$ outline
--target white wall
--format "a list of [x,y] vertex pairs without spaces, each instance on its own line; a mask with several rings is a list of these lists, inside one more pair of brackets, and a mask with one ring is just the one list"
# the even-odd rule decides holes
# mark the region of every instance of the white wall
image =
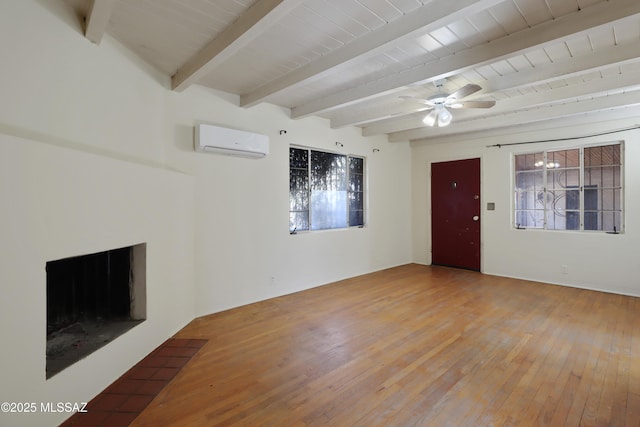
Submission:
[[[98,47],[84,39],[77,17],[59,0],[26,0],[0,3],[0,197],[3,203],[0,218],[0,338],[4,346],[0,354],[0,401],[52,402],[89,400],[194,317],[411,261],[411,202],[410,145],[387,143],[384,138],[363,138],[356,129],[331,130],[327,121],[315,118],[291,121],[286,110],[266,104],[243,110],[236,97],[195,87],[178,94],[169,89],[169,79],[130,53],[107,35]],[[46,302],[44,264],[49,260],[78,255],[147,241],[147,321],[49,380],[45,380]],[[288,146],[293,143],[367,156],[368,222],[366,228],[288,235]],[[271,153],[266,159],[252,160],[193,152],[193,126],[199,121],[264,133],[271,137]],[[57,425],[69,414],[0,415],[0,425]]]
[[[640,231],[638,227],[638,213],[640,209],[640,170],[633,165],[640,159],[640,129],[571,141],[487,148],[489,145],[585,136],[626,128],[635,125],[635,119],[619,119],[575,125],[570,120],[549,122],[529,131],[508,131],[444,138],[430,142],[415,142],[412,149],[413,189],[413,246],[415,263],[431,264],[430,199],[429,169],[430,163],[476,157],[481,158],[481,249],[482,269],[484,273],[640,296],[640,265],[637,261],[637,249],[640,244]],[[517,153],[587,144],[607,143],[614,141],[625,141],[625,191],[626,229],[624,234],[617,235],[589,232],[567,232],[536,230],[514,230],[512,226],[512,155]],[[495,202],[496,211],[486,210],[486,202]],[[567,266],[568,274],[562,272],[562,265]]]
[[[0,135],[0,193],[4,207],[0,224],[0,279],[2,294],[0,301],[0,338],[4,344],[0,357],[0,402],[86,402],[190,320],[194,314],[193,287],[193,179],[185,175],[12,136]],[[147,243],[147,320],[84,359],[45,381],[46,313],[46,261],[133,245]],[[65,419],[65,414],[0,414],[0,425],[54,425]]]
[[[411,262],[410,231],[410,147],[406,144],[387,143],[386,138],[363,138],[355,128],[331,130],[327,120],[316,118],[291,121],[286,110],[265,103],[250,109],[239,108],[238,97],[194,86],[180,94],[172,94],[175,138],[166,150],[171,166],[196,176],[196,273],[198,314],[214,312],[259,300],[406,263]],[[290,235],[288,215],[288,151],[291,144],[365,156],[367,165],[368,211],[367,226],[362,229],[345,229]],[[265,159],[248,159],[193,152],[193,125],[199,121],[264,134],[270,137],[270,153]]]
[[96,46],[83,37],[79,21],[73,12],[56,0],[0,2],[0,57],[2,61],[0,84],[0,132],[21,136],[56,144],[148,163],[162,163],[164,158],[164,130],[166,95],[169,79],[137,59],[119,44],[106,42]]
[[[78,19],[58,2],[13,1],[0,3],[0,198],[2,205],[0,212],[0,341],[0,402],[80,402],[89,400],[194,317],[194,181],[191,176],[165,168],[164,159],[168,79],[135,58],[116,43],[107,40],[97,47],[83,38]],[[50,379],[45,380],[46,312],[46,261],[125,246],[147,242],[147,321]],[[0,414],[0,425],[22,426],[57,425],[70,414]]]

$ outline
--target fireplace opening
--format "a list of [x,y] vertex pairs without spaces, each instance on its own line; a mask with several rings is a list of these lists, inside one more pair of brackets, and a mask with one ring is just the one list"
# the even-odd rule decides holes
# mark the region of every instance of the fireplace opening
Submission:
[[46,375],[47,379],[105,345],[146,319],[146,243],[132,246],[46,262],[47,314]]

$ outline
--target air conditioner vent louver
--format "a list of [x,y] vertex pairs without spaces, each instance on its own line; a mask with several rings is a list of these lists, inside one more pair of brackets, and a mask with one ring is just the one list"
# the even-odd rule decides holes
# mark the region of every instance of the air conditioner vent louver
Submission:
[[226,128],[205,124],[198,124],[195,128],[195,136],[194,147],[196,151],[252,158],[261,158],[266,156],[269,151],[269,140],[267,136],[244,131]]

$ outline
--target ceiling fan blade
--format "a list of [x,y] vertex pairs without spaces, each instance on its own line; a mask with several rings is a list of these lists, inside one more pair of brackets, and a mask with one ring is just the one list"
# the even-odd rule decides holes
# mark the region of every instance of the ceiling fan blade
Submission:
[[467,84],[458,90],[447,97],[448,100],[452,99],[459,100],[463,98],[481,90],[482,89],[479,85],[473,84]]
[[459,109],[478,108],[489,108],[493,107],[496,103],[495,101],[468,101],[464,102],[455,102],[447,107]]

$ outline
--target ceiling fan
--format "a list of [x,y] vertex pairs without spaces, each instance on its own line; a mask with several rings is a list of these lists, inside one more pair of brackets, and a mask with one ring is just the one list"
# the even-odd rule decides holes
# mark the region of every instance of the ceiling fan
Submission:
[[468,84],[451,94],[442,93],[443,81],[437,81],[433,82],[440,93],[425,99],[418,98],[410,96],[399,96],[403,99],[416,101],[426,105],[425,110],[432,110],[424,117],[423,122],[428,126],[435,126],[442,127],[447,126],[451,123],[453,116],[449,110],[450,108],[455,109],[478,108],[490,108],[495,105],[495,101],[462,101],[462,99],[482,89],[479,85],[473,84]]

